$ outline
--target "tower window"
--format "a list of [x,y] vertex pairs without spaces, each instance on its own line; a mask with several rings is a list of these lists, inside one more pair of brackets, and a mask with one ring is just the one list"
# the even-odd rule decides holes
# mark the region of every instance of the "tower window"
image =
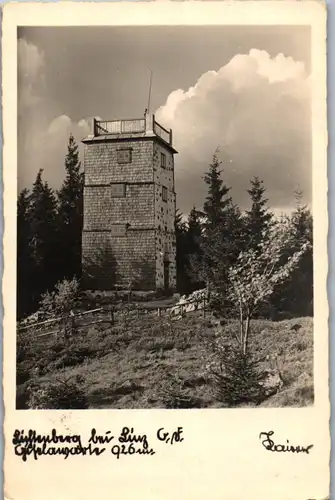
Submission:
[[161,166],[162,168],[166,168],[166,155],[163,153],[161,153]]
[[167,202],[167,188],[164,186],[162,186],[162,200],[165,202]]
[[114,183],[116,184],[111,184],[111,196],[116,198],[125,197],[126,193],[126,185],[123,183]]
[[117,150],[117,162],[120,164],[131,163],[132,161],[132,152],[130,148],[126,149],[121,149]]

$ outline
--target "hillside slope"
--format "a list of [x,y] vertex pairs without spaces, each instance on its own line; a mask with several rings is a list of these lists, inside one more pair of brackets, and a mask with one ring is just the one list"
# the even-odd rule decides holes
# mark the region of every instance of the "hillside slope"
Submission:
[[[201,311],[188,314],[183,320],[173,321],[150,317],[131,320],[127,323],[107,328],[101,325],[75,337],[70,345],[65,346],[58,342],[51,344],[48,349],[43,348],[35,349],[29,358],[21,363],[20,368],[24,375],[18,389],[22,391],[30,382],[29,378],[33,375],[33,382],[43,386],[56,381],[76,380],[84,391],[92,409],[105,408],[217,408],[223,405],[215,398],[215,392],[205,370],[207,354],[206,345],[218,325],[214,318],[203,318]],[[313,404],[313,318],[299,318],[299,319],[276,322],[257,320],[252,321],[250,344],[261,360],[260,369],[273,368],[273,363],[279,367],[284,384],[280,392],[270,397],[260,405],[265,407],[304,406]],[[237,323],[233,321],[221,327],[223,335],[231,336],[232,329],[237,328]],[[300,325],[298,331],[292,330],[292,325]]]

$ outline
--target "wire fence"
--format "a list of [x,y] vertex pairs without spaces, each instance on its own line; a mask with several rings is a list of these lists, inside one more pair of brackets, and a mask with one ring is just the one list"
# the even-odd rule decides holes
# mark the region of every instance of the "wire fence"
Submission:
[[185,317],[186,314],[200,310],[205,318],[208,310],[208,302],[207,298],[198,298],[182,303],[178,303],[172,306],[170,305],[157,307],[128,305],[120,307],[102,307],[78,313],[71,312],[65,315],[47,319],[39,322],[35,321],[25,324],[23,323],[19,324],[17,329],[19,333],[33,334],[34,339],[63,336],[65,339],[76,334],[82,329],[95,325],[102,324],[108,324],[112,326],[116,324],[138,319],[144,316],[148,318],[153,317],[174,320],[179,320]]

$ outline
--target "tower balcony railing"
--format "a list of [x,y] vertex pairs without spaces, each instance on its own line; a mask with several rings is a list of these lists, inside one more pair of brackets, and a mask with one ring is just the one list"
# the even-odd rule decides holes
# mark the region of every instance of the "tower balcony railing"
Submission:
[[93,132],[95,137],[100,136],[113,135],[117,136],[125,134],[142,134],[148,132],[152,132],[159,137],[165,142],[170,145],[172,145],[172,129],[168,130],[157,122],[154,115],[150,116],[146,115],[144,118],[134,119],[101,121],[94,119],[93,124],[94,131]]
[[157,122],[153,116],[153,132],[159,137],[169,144],[172,145],[172,131],[171,129],[169,130],[166,129]]
[[123,120],[101,121],[95,120],[95,127],[94,134],[95,136],[104,135],[113,135],[126,134],[141,133],[145,132],[145,119],[131,119],[129,120]]

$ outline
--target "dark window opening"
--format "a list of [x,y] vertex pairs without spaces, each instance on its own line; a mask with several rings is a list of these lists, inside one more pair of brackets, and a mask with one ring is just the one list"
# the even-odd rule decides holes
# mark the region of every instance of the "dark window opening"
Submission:
[[120,164],[124,164],[133,162],[132,161],[132,152],[130,148],[126,149],[121,149],[117,150],[117,162]]
[[161,153],[161,166],[162,168],[166,168],[166,155],[163,153]]
[[165,202],[167,202],[167,188],[164,186],[162,186],[162,200]]

